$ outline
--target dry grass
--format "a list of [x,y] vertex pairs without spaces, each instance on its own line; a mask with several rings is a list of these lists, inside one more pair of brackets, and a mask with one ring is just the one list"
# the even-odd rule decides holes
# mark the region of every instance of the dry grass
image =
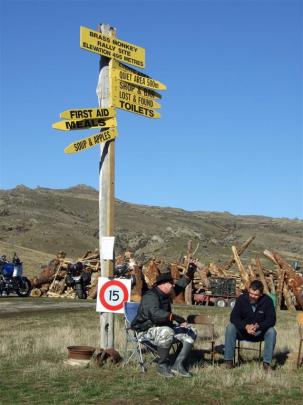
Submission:
[[[165,403],[168,397],[174,393],[176,404],[208,403],[215,404],[243,404],[249,400],[259,403],[299,403],[302,398],[302,382],[303,370],[296,370],[293,361],[287,360],[289,354],[298,350],[298,335],[295,315],[285,311],[279,312],[277,325],[278,337],[275,360],[276,370],[270,374],[265,374],[259,363],[248,354],[245,363],[231,371],[226,371],[222,365],[222,354],[218,354],[216,365],[212,366],[209,361],[209,355],[205,352],[198,365],[191,366],[195,378],[166,380],[158,376],[153,365],[144,376],[133,364],[126,369],[109,365],[102,368],[93,367],[85,369],[68,368],[63,362],[67,357],[66,347],[73,344],[98,346],[99,338],[99,319],[92,309],[76,312],[52,312],[31,314],[1,319],[0,340],[0,355],[2,366],[0,370],[0,381],[6,382],[0,390],[0,397],[3,403],[48,404],[53,403],[76,404],[119,403],[133,403],[161,401]],[[191,307],[190,312],[207,312],[214,315],[218,337],[216,343],[218,350],[224,343],[224,332],[229,314],[228,310],[211,308]],[[121,350],[123,342],[122,325],[121,318],[116,318],[116,347]],[[209,349],[209,344],[197,343],[195,352],[201,354],[201,349]],[[179,307],[178,313],[185,314],[185,307]]]

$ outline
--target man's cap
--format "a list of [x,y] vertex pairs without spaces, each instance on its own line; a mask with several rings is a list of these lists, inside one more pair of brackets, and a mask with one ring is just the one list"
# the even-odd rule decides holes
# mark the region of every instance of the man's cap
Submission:
[[170,272],[164,272],[166,273],[161,273],[158,275],[154,284],[156,286],[164,283],[169,282],[173,284],[173,279]]

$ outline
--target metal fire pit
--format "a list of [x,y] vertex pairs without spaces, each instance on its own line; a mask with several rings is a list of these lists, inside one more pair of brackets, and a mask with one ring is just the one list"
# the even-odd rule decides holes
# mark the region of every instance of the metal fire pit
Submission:
[[82,360],[90,360],[96,349],[95,347],[87,346],[69,346],[67,347],[68,351],[68,357],[69,359]]

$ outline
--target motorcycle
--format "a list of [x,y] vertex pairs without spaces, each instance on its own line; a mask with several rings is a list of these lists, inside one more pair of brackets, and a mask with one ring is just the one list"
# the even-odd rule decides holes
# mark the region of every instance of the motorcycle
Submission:
[[87,272],[84,271],[84,265],[80,262],[78,262],[74,264],[69,264],[67,269],[66,284],[68,287],[72,287],[76,292],[77,295],[79,299],[86,299],[87,297],[87,287],[90,283],[91,279],[91,274]]
[[114,278],[118,278],[131,279],[131,288],[133,288],[136,284],[136,279],[134,274],[131,274],[132,269],[131,265],[127,262],[126,263],[115,265],[114,270]]
[[17,295],[21,297],[25,297],[29,296],[32,287],[30,282],[27,277],[22,276],[23,270],[23,263],[15,256],[11,262],[6,261],[6,257],[2,256],[0,259],[0,295],[7,296],[11,293],[17,293]]

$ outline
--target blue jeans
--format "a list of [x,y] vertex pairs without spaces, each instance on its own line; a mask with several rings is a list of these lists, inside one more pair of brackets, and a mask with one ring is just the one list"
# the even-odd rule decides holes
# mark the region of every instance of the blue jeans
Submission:
[[241,336],[234,325],[235,324],[229,323],[226,328],[225,337],[225,346],[224,359],[229,361],[234,359],[234,355],[236,343],[236,339],[245,340],[254,342],[264,340],[264,344],[263,361],[270,364],[271,363],[274,350],[276,342],[276,331],[272,326],[267,330],[264,335],[260,336],[259,340],[253,337],[252,338],[246,337]]

